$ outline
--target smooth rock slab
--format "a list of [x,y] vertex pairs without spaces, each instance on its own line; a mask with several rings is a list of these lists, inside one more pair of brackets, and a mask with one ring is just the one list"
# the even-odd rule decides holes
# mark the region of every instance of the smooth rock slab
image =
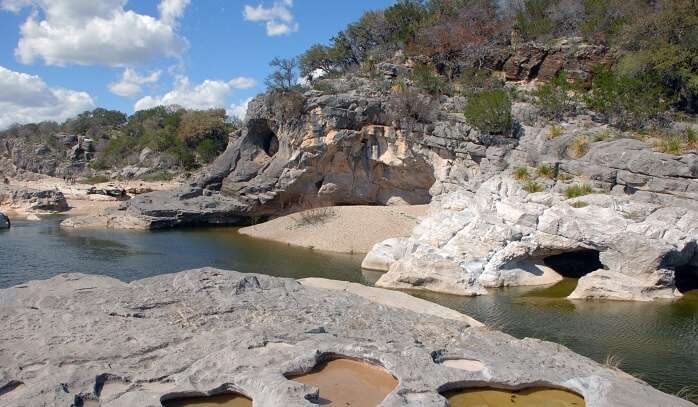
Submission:
[[[463,322],[377,304],[348,292],[304,286],[294,280],[224,271],[209,268],[144,279],[127,284],[111,278],[90,275],[70,274],[0,290],[0,395],[3,407],[98,405],[103,407],[126,406],[161,406],[161,399],[235,392],[250,397],[256,406],[312,406],[307,398],[316,395],[317,388],[288,380],[283,374],[308,372],[327,355],[339,355],[380,365],[398,379],[399,384],[386,398],[382,406],[446,406],[446,399],[438,393],[466,385],[514,388],[540,384],[568,389],[584,396],[588,407],[691,406],[687,401],[663,393],[619,371],[606,368],[559,345],[532,339],[519,340],[505,334]],[[477,360],[483,364],[482,370],[470,371],[441,365],[444,358]]]

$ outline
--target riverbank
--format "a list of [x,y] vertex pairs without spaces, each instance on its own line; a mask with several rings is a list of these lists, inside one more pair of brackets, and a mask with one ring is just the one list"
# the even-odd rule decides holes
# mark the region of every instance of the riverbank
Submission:
[[[64,195],[68,208],[59,212],[71,217],[78,216],[97,216],[103,214],[106,209],[113,208],[119,205],[121,201],[142,193],[174,189],[181,184],[177,181],[148,181],[134,180],[112,181],[92,184],[84,183],[72,183],[60,178],[33,174],[31,178],[25,179],[9,179],[8,188],[38,191],[57,191]],[[13,218],[19,218],[31,220],[37,220],[39,216],[54,212],[48,211],[36,210],[20,202],[0,202],[0,211],[4,212]]]
[[240,233],[247,236],[280,242],[295,246],[342,253],[366,253],[377,243],[389,238],[409,236],[421,218],[427,213],[429,205],[414,205],[412,206],[339,206],[328,208],[313,209],[277,218],[261,224],[239,229]]

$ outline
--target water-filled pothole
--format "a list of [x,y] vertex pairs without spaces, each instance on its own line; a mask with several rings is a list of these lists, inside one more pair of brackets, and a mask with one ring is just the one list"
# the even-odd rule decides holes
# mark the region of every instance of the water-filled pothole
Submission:
[[161,405],[164,407],[252,407],[252,401],[248,398],[242,395],[235,393],[229,393],[227,394],[208,396],[186,397],[163,400]]
[[319,399],[309,400],[320,405],[343,406],[364,406],[369,407],[378,405],[387,397],[398,384],[397,379],[381,367],[347,358],[334,358],[318,364],[311,372],[297,375],[286,375],[286,377],[298,382],[319,387]]
[[532,387],[519,390],[509,390],[484,387],[486,388],[468,388],[449,391],[443,394],[449,401],[451,407],[583,407],[586,405],[584,399],[577,394],[570,391],[550,388]]

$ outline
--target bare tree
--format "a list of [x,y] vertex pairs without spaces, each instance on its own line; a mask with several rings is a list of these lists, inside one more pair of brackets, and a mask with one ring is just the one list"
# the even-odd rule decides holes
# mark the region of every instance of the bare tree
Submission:
[[273,90],[279,90],[286,91],[295,87],[296,83],[296,74],[297,62],[295,58],[280,58],[276,57],[270,62],[270,66],[275,70],[264,80],[267,87]]

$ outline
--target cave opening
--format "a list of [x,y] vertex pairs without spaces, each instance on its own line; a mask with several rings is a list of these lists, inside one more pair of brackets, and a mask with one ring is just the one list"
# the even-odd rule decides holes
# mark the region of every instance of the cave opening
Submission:
[[264,120],[257,120],[249,122],[248,129],[251,136],[251,141],[265,152],[269,157],[273,157],[279,150],[279,141],[275,133],[272,129],[268,121]]
[[675,285],[679,292],[684,293],[694,290],[698,290],[698,266],[688,264],[684,265],[675,267]]
[[564,277],[573,278],[580,278],[594,271],[604,267],[600,260],[600,252],[597,250],[579,250],[577,251],[567,252],[546,257],[543,260],[545,265],[551,268]]

